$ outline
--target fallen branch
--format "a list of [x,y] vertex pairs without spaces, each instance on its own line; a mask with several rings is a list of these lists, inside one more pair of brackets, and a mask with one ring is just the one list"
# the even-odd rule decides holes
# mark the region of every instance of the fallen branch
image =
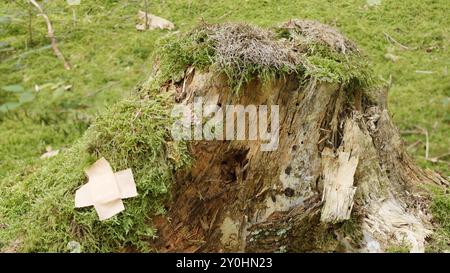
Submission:
[[31,4],[35,6],[38,10],[40,13],[39,15],[43,17],[46,22],[48,31],[48,37],[50,38],[51,42],[51,46],[56,56],[63,61],[65,70],[70,70],[71,68],[70,64],[67,61],[62,53],[59,49],[57,45],[57,42],[51,22],[49,18],[40,5],[34,0],[29,0]]

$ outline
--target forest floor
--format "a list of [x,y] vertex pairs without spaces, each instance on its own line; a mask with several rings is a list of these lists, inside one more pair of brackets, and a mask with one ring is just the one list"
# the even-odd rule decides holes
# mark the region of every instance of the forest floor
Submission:
[[[162,0],[148,1],[149,12],[172,21],[176,26],[175,31],[157,30],[142,32],[136,30],[137,12],[144,9],[144,1],[82,0],[79,6],[69,6],[65,0],[46,1],[43,6],[52,21],[60,49],[72,65],[72,71],[65,70],[61,61],[54,56],[47,37],[45,22],[26,1],[1,1],[0,9],[0,188],[5,177],[13,177],[17,179],[37,169],[44,160],[39,158],[50,147],[55,150],[68,147],[83,134],[95,115],[111,104],[129,95],[134,86],[146,79],[152,68],[151,54],[158,38],[188,30],[203,20],[210,23],[227,22],[247,22],[262,26],[271,26],[293,18],[312,19],[334,26],[358,44],[370,60],[377,77],[390,84],[389,101],[390,112],[401,131],[409,151],[421,167],[433,169],[448,178],[450,174],[450,76],[448,71],[450,64],[450,22],[448,0],[410,0],[406,1],[384,0],[356,0],[338,1],[300,0],[250,0],[246,1],[226,0],[221,1],[201,0]],[[448,244],[450,240],[450,198],[448,192],[433,188],[434,199],[432,208],[442,228],[436,234],[441,237],[441,244]],[[7,110],[5,104],[16,109]]]

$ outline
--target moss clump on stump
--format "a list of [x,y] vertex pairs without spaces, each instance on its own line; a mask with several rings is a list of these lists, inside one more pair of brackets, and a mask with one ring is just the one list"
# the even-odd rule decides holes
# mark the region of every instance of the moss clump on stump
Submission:
[[323,82],[339,83],[348,87],[353,90],[367,87],[374,83],[368,63],[353,43],[345,38],[338,32],[328,26],[315,22],[305,26],[300,23],[305,21],[294,20],[273,29],[265,29],[245,24],[202,24],[190,32],[180,37],[169,37],[161,40],[159,48],[155,55],[158,60],[157,82],[162,83],[169,80],[178,81],[187,68],[191,66],[202,70],[209,69],[218,73],[223,73],[227,76],[230,87],[237,93],[252,79],[257,78],[267,82],[277,77],[282,77],[293,74],[298,75],[299,81],[304,81],[314,78]]

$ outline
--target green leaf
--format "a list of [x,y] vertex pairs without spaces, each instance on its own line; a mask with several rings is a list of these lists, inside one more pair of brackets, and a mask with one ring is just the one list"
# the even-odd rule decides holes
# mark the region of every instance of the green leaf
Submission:
[[23,92],[24,90],[24,89],[21,85],[15,84],[17,85],[12,85],[4,86],[1,88],[5,91],[10,92]]
[[0,112],[3,112],[4,113],[10,110],[13,110],[17,108],[22,104],[18,102],[9,102],[2,104],[0,107]]
[[25,103],[33,101],[35,99],[35,95],[33,93],[29,92],[24,92],[26,93],[22,93],[19,98],[20,103]]

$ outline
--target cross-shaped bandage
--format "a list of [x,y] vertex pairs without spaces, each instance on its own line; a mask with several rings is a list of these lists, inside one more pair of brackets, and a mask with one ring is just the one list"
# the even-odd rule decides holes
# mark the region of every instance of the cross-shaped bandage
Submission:
[[125,209],[122,200],[123,199],[138,196],[136,186],[131,169],[124,170],[114,173],[109,163],[105,158],[101,158],[92,165],[85,171],[89,179],[88,183],[82,186],[76,191],[75,198],[75,207],[77,208],[89,206],[93,205],[101,221],[105,220],[119,213]]

